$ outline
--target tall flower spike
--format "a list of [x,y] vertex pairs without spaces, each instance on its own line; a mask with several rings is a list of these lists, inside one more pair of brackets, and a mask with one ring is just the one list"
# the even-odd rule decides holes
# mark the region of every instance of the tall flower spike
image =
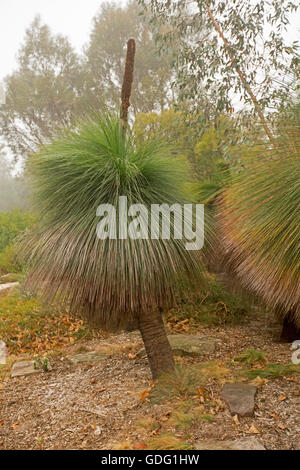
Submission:
[[125,69],[122,88],[121,101],[121,110],[120,115],[122,123],[123,128],[125,128],[128,120],[128,109],[130,105],[130,100],[132,88],[134,67],[135,53],[136,47],[134,39],[129,39],[127,43],[127,49]]

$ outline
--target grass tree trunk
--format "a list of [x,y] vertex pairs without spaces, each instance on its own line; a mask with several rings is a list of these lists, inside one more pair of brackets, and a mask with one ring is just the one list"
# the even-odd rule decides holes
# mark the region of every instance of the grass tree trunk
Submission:
[[154,314],[144,315],[139,318],[139,327],[144,343],[152,375],[154,379],[163,373],[170,371],[174,369],[174,360],[173,355],[166,333],[161,313],[156,311]]
[[294,317],[293,312],[288,312],[285,316],[283,322],[283,323],[280,340],[282,342],[292,342],[296,340],[300,340],[300,329],[298,325],[297,326],[296,321]]

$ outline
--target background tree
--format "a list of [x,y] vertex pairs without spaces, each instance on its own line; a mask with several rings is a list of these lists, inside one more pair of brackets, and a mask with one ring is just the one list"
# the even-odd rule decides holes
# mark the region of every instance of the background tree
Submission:
[[24,42],[19,50],[17,70],[5,79],[6,103],[0,110],[0,127],[4,138],[14,156],[25,157],[56,132],[58,127],[71,125],[74,120],[92,108],[99,111],[105,107],[118,111],[123,75],[126,43],[129,37],[136,38],[137,50],[133,92],[131,102],[134,113],[165,109],[172,98],[170,87],[171,76],[170,65],[170,57],[166,54],[158,56],[152,33],[148,25],[139,14],[137,2],[131,1],[123,8],[112,2],[103,4],[95,18],[90,40],[82,55],[76,54],[67,38],[60,35],[53,35],[47,25],[41,23],[40,18],[36,18],[27,30]]
[[144,113],[137,113],[133,128],[136,137],[139,142],[145,142],[159,136],[162,140],[167,140],[173,144],[170,149],[171,154],[176,158],[187,159],[191,164],[194,160],[194,148],[196,139],[201,131],[199,125],[192,125],[192,119],[194,124],[198,123],[198,116],[190,115],[186,112],[181,111],[170,108],[159,113],[158,112]]
[[[197,97],[199,88],[206,90],[215,100],[219,111],[232,108],[234,97],[240,96],[246,104],[251,104],[252,108],[260,118],[266,134],[272,139],[270,128],[265,118],[264,111],[278,106],[278,102],[284,100],[288,95],[280,83],[285,81],[285,75],[296,67],[299,60],[297,41],[287,45],[284,38],[289,21],[289,14],[297,10],[299,3],[288,0],[276,1],[254,0],[236,1],[203,0],[191,1],[187,0],[171,1],[154,0],[150,2],[146,0],[138,0],[146,9],[146,15],[152,14],[151,23],[163,48],[170,46],[177,51],[175,65],[178,75],[178,86],[181,97]],[[197,33],[200,29],[205,32],[205,36],[198,40],[191,32]]]
[[250,149],[257,136],[249,130],[244,120],[235,118],[230,114],[223,113],[215,116],[213,120],[208,120],[201,112],[197,113],[191,112],[183,106],[181,111],[171,108],[160,113],[139,113],[136,117],[133,129],[138,140],[143,142],[156,136],[167,139],[174,144],[171,150],[175,158],[181,158],[188,161],[190,168],[190,181],[194,183],[195,193],[198,201],[207,202],[210,194],[204,195],[201,188],[204,182],[209,185],[211,196],[223,188],[223,169],[228,166],[235,172],[243,165],[243,153],[249,155]]
[[125,49],[128,38],[133,37],[136,42],[136,51],[134,81],[134,88],[132,93],[131,102],[134,114],[138,112],[148,112],[156,110],[161,111],[169,104],[171,75],[170,66],[170,57],[167,53],[159,57],[150,27],[139,14],[139,7],[136,1],[130,1],[123,8],[116,3],[108,3],[102,4],[99,13],[95,18],[89,44],[86,50],[87,66],[90,75],[90,87],[94,93],[103,93],[107,105],[115,109],[119,109],[119,99],[121,91],[125,60]]
[[1,190],[0,207],[0,212],[7,211],[16,208],[28,208],[28,186],[25,181],[23,176],[17,175],[13,176],[12,171],[11,165],[9,161],[6,156],[4,149],[0,147],[0,186]]
[[18,68],[14,73],[6,78],[6,104],[1,107],[0,114],[0,125],[4,139],[15,156],[24,156],[38,147],[44,139],[49,138],[58,126],[69,125],[73,115],[77,113],[83,91],[83,76],[79,57],[75,53],[67,39],[59,35],[53,36],[48,26],[42,24],[38,16],[27,30],[24,43],[20,49],[18,56]]

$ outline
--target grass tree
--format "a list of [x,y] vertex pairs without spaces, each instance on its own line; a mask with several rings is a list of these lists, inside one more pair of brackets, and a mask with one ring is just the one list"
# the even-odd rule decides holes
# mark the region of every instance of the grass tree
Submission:
[[59,136],[41,148],[28,162],[28,170],[32,179],[34,197],[40,217],[39,227],[27,239],[27,248],[30,253],[30,268],[27,278],[27,285],[45,295],[48,300],[58,300],[69,306],[71,311],[82,314],[90,321],[106,330],[115,331],[126,327],[129,322],[137,321],[145,346],[153,377],[174,367],[172,352],[165,331],[162,316],[163,311],[171,305],[183,278],[188,278],[190,283],[202,277],[199,252],[186,250],[184,240],[174,238],[171,230],[171,239],[129,238],[120,239],[120,226],[116,227],[116,237],[102,239],[97,236],[97,228],[100,218],[95,215],[100,204],[110,204],[119,210],[119,196],[127,196],[128,207],[133,204],[143,204],[150,211],[151,204],[165,204],[183,203],[186,199],[182,189],[185,171],[182,161],[170,157],[168,147],[160,141],[149,140],[144,144],[136,144],[129,132],[125,132],[120,118],[95,114],[85,122],[77,125],[76,130],[64,130]]
[[256,147],[256,156],[252,158],[247,167],[223,193],[219,217],[225,251],[236,273],[244,285],[257,293],[283,317],[284,323],[282,339],[292,340],[300,338],[300,210],[300,137],[299,116],[294,116],[291,123],[287,120],[279,126],[277,137],[272,146],[265,143]]

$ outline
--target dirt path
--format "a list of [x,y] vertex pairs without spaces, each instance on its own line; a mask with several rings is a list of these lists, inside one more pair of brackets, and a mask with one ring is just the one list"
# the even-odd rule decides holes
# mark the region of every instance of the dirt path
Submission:
[[[110,449],[151,448],[151,438],[155,437],[159,444],[159,436],[173,435],[175,439],[187,441],[192,447],[198,440],[209,439],[226,440],[254,436],[268,449],[300,449],[300,398],[299,375],[278,378],[264,382],[258,389],[254,417],[238,418],[232,417],[226,405],[221,405],[211,411],[209,401],[203,405],[206,413],[213,414],[213,420],[199,419],[192,423],[188,430],[174,424],[175,403],[166,401],[156,404],[147,401],[147,392],[151,378],[146,359],[135,358],[135,352],[139,350],[142,343],[137,332],[110,337],[97,342],[88,342],[81,346],[81,350],[95,351],[100,349],[109,353],[99,361],[74,364],[67,356],[78,353],[78,346],[74,346],[65,351],[63,356],[51,358],[52,371],[21,378],[10,379],[0,385],[0,449]],[[249,326],[199,328],[196,334],[215,337],[221,340],[217,351],[210,357],[177,359],[191,364],[214,361],[224,365],[239,353],[249,348],[264,351],[271,362],[286,364],[291,362],[290,345],[274,343],[263,322],[255,321]],[[220,391],[226,379],[213,377],[207,381],[206,387],[212,398],[220,403]]]

